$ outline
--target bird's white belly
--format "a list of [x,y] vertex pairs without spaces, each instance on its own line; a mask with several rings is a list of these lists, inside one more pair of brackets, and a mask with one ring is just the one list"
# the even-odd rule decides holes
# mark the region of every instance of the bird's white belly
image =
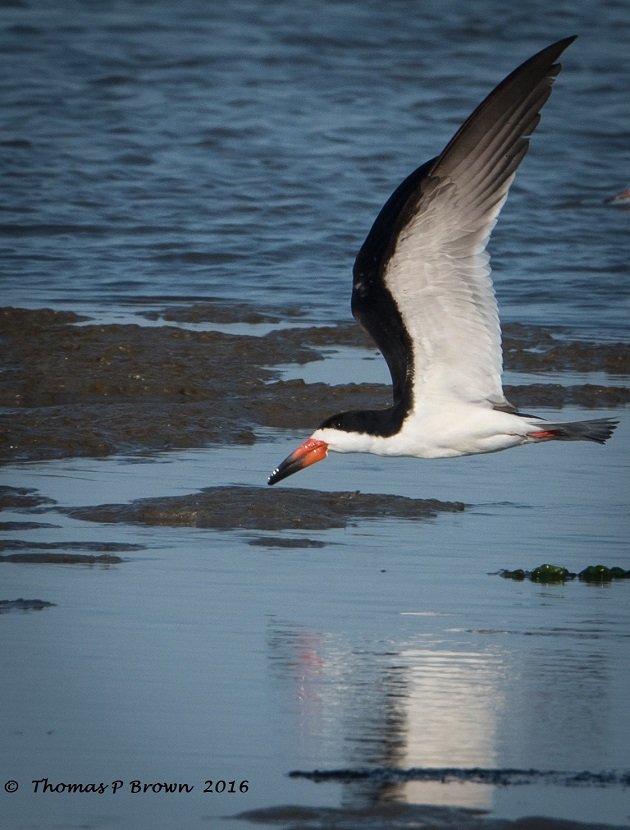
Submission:
[[401,430],[395,435],[384,438],[369,435],[370,445],[363,451],[392,456],[409,456],[423,458],[442,458],[499,451],[527,442],[526,425],[521,417],[478,406],[457,404],[434,412],[428,408],[411,414],[403,423]]

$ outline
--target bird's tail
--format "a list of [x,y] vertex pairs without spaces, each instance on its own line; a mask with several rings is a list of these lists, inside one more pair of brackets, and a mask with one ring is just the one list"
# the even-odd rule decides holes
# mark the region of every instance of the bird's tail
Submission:
[[529,433],[530,437],[539,440],[588,440],[603,444],[608,440],[619,423],[617,419],[602,418],[598,419],[555,424],[544,422],[540,424],[541,432]]

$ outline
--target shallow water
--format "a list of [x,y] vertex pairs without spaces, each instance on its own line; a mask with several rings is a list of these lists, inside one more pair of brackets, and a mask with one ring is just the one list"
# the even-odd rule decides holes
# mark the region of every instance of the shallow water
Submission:
[[[136,827],[186,818],[187,826],[223,826],[220,816],[283,804],[360,807],[394,800],[485,808],[505,818],[533,814],[621,824],[628,821],[627,788],[534,783],[510,787],[475,783],[315,782],[286,776],[291,770],[438,767],[627,772],[630,725],[627,712],[629,605],[626,583],[543,585],[510,582],[495,575],[501,567],[527,567],[551,560],[577,570],[594,561],[627,567],[628,521],[623,490],[630,450],[623,431],[613,447],[551,446],[441,463],[401,461],[386,479],[388,464],[381,459],[336,457],[297,485],[426,496],[462,498],[469,510],[424,521],[361,520],[341,530],[275,533],[99,524],[71,520],[50,506],[34,517],[58,527],[20,532],[20,538],[34,541],[143,544],[116,567],[3,565],[4,593],[55,602],[57,607],[2,617],[6,671],[3,716],[10,776],[23,783],[20,792],[5,804],[9,814],[43,828],[51,817],[69,828],[88,818],[103,827],[133,818]],[[72,506],[181,494],[230,481],[239,485],[262,479],[282,449],[278,442],[247,447],[229,447],[127,459],[62,461],[16,465],[5,470],[5,479]],[[162,781],[194,783],[196,790],[184,795],[133,794],[123,790],[114,796],[35,795],[29,781],[46,776],[52,781]],[[249,792],[209,797],[199,791],[206,779],[249,780]],[[277,548],[276,536],[323,542],[323,548]],[[248,544],[268,535],[269,547]],[[23,512],[4,516],[24,521]]]
[[[273,490],[280,503],[287,488],[304,487],[465,501],[467,510],[426,520],[355,519],[339,530],[219,530],[78,521],[57,509],[185,495],[204,487],[261,484],[302,433],[256,427],[255,442],[167,452],[9,464],[2,469],[2,484],[33,489],[56,504],[3,511],[2,522],[42,522],[41,528],[7,527],[0,537],[38,544],[128,545],[120,566],[2,564],[2,598],[42,599],[54,606],[2,614],[2,781],[18,780],[18,793],[0,792],[0,815],[14,827],[251,827],[230,817],[289,804],[318,807],[307,826],[327,827],[329,807],[369,816],[396,804],[474,807],[508,819],[532,814],[628,826],[628,789],[619,785],[569,787],[562,779],[513,785],[385,779],[384,772],[433,767],[628,774],[630,725],[627,706],[630,584],[520,584],[497,577],[497,570],[555,562],[576,571],[596,562],[628,568],[628,422],[623,420],[608,446],[548,444],[497,455],[435,463],[338,455]],[[20,1],[4,5],[0,22],[3,204],[0,215],[2,305],[71,309],[104,323],[156,323],[139,314],[214,297],[279,309],[299,305],[306,316],[282,321],[288,327],[347,320],[351,261],[380,205],[404,175],[437,152],[479,99],[519,61],[558,37],[578,33],[493,238],[493,265],[504,320],[567,327],[568,337],[606,343],[627,337],[627,244],[630,210],[603,201],[627,184],[630,165],[627,94],[630,15],[626,2],[447,3],[433,9],[405,0],[386,3],[224,2],[80,4]],[[334,346],[326,360],[285,368],[286,376],[331,382],[387,382],[383,365],[363,350]],[[511,371],[507,383],[623,384],[626,378],[558,370],[541,376]],[[33,793],[33,779],[110,784],[105,794]],[[374,778],[316,782],[289,772],[376,770]],[[134,781],[194,784],[191,793],[133,793]],[[224,322],[209,327],[238,335],[265,334],[276,324]],[[380,825],[390,830],[429,816],[426,810],[407,818],[390,815]],[[202,793],[207,780],[233,782],[235,792]],[[274,826],[292,827],[301,820],[294,809]],[[562,418],[586,418],[588,411],[564,407]],[[204,321],[172,324],[205,331]]]

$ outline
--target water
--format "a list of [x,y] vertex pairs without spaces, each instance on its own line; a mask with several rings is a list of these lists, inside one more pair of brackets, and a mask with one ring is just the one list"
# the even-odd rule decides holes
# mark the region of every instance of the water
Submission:
[[313,318],[348,317],[349,267],[380,205],[406,174],[440,150],[466,115],[514,64],[557,38],[577,33],[580,38],[566,53],[560,78],[492,241],[495,275],[505,319],[562,323],[596,336],[619,337],[627,324],[627,292],[620,298],[620,284],[627,273],[628,211],[602,202],[627,183],[630,166],[627,95],[630,29],[626,2],[512,4],[451,2],[435,7],[409,1],[348,3],[251,2],[202,3],[14,3],[3,7],[0,27],[3,199],[1,220],[4,303],[104,309],[157,297],[223,296],[304,303]]
[[[337,456],[285,485],[466,500],[469,510],[422,523],[370,520],[338,530],[305,534],[322,548],[252,547],[252,533],[92,524],[69,519],[53,507],[34,517],[57,527],[1,534],[34,542],[116,542],[146,545],[119,566],[100,568],[2,565],[2,597],[38,597],[57,604],[40,612],[2,615],[2,781],[18,780],[19,793],[0,792],[0,812],[9,827],[238,827],[224,816],[285,804],[366,808],[386,801],[479,807],[508,818],[534,814],[628,825],[628,789],[542,785],[319,783],[286,776],[292,770],[374,767],[503,767],[593,771],[629,769],[628,671],[629,585],[518,585],[489,574],[499,569],[555,562],[577,569],[598,561],[628,568],[628,428],[625,420],[609,446],[553,445],[445,463]],[[107,323],[180,300],[215,297],[275,306],[301,304],[310,322],[348,319],[350,265],[382,201],[411,169],[438,152],[471,109],[517,63],[554,39],[578,33],[492,240],[494,272],[504,320],[568,326],[573,336],[610,342],[627,336],[628,210],[603,203],[629,182],[628,69],[630,10],[625,2],[424,3],[414,2],[158,2],[13,2],[0,10],[0,94],[2,102],[0,235],[2,304],[79,310]],[[67,506],[190,493],[203,486],[261,483],[298,436],[260,431],[252,447],[216,447],[137,458],[87,459],[11,465],[3,469],[3,484],[31,487]],[[36,794],[30,781],[44,777],[53,782],[126,782],[116,795]],[[383,379],[376,361],[347,349],[339,378]],[[192,783],[191,794],[132,794],[129,781]],[[247,792],[202,793],[207,779],[247,782]],[[2,521],[33,519],[19,511],[7,511]]]
[[[58,604],[38,613],[4,615],[3,741],[6,748],[6,776],[22,782],[21,791],[2,807],[34,827],[47,827],[50,819],[70,828],[89,820],[97,826],[124,826],[132,815],[136,827],[167,826],[186,820],[188,826],[224,826],[220,816],[283,804],[364,807],[394,798],[403,802],[466,805],[513,817],[535,813],[591,821],[628,822],[627,790],[617,787],[568,788],[561,785],[498,787],[480,784],[401,783],[382,792],[380,783],[317,783],[285,777],[292,770],[380,767],[479,767],[602,772],[628,769],[627,660],[630,616],[627,584],[543,586],[503,580],[494,573],[501,567],[532,567],[548,559],[580,568],[594,560],[627,566],[628,523],[623,488],[630,452],[626,436],[603,459],[596,446],[550,447],[544,458],[536,449],[441,463],[401,461],[391,475],[379,458],[331,458],[332,474],[313,468],[311,487],[351,489],[465,499],[470,511],[420,523],[372,520],[334,531],[285,534],[323,541],[324,548],[268,548],[247,544],[259,533],[101,525],[69,520],[52,508],[36,518],[59,525],[45,532],[46,540],[146,544],[118,567],[100,568],[4,565],[5,595],[38,597]],[[32,486],[68,505],[183,493],[225,482],[246,483],[261,479],[279,453],[277,443],[165,454],[143,459],[79,460],[15,465],[6,471],[14,486]],[[122,792],[97,798],[34,794],[30,781],[45,777],[53,781],[187,782],[197,787],[191,794],[165,797]],[[249,781],[249,792],[209,798],[200,789],[208,779]],[[43,533],[34,529],[19,535],[37,542]]]

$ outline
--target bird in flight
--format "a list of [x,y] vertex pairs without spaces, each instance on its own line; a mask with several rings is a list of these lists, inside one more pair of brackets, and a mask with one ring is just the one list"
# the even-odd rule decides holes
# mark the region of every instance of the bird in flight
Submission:
[[352,313],[379,347],[391,372],[393,404],[387,409],[343,412],[328,418],[272,472],[267,483],[273,484],[326,457],[329,451],[427,458],[451,457],[495,451],[552,440],[589,440],[604,444],[618,423],[609,417],[560,424],[518,412],[503,395],[501,333],[486,245],[515,175],[560,68],[557,58],[576,39],[572,37],[555,42],[529,59],[502,81],[467,119],[441,153],[412,172],[393,193],[379,213],[358,254],[353,268]]

